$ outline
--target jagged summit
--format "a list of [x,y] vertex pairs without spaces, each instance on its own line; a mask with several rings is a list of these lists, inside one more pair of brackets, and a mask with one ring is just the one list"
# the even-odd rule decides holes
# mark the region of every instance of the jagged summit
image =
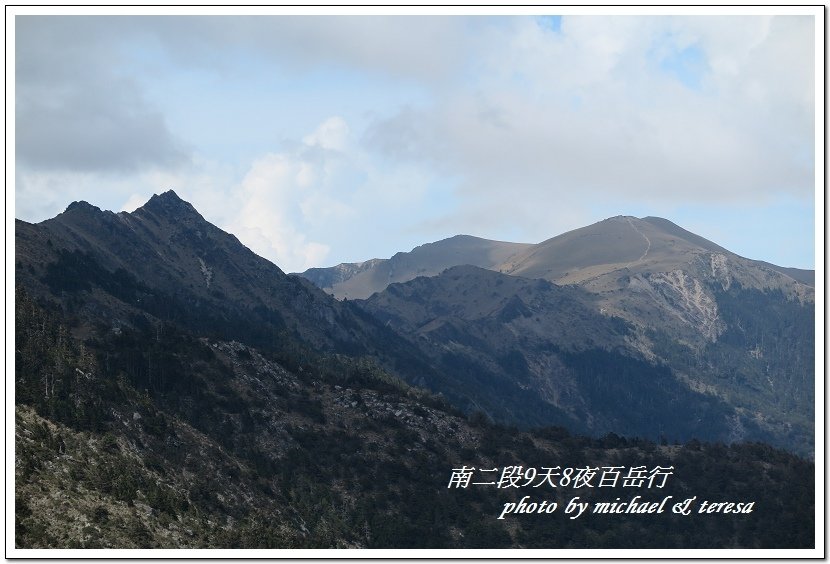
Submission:
[[[118,216],[131,215],[141,215],[146,212],[159,216],[164,216],[170,219],[178,221],[187,218],[204,221],[203,217],[192,204],[182,199],[174,190],[171,189],[160,194],[155,194],[142,206],[138,208],[131,214],[124,212],[119,213]],[[72,216],[79,214],[87,216],[91,219],[102,214],[107,216],[116,215],[112,210],[105,210],[86,201],[81,200],[70,203],[59,217],[65,215]]]
[[200,219],[204,219],[198,212],[193,205],[179,197],[174,190],[171,189],[159,195],[155,193],[146,204],[136,210],[134,213],[149,212],[156,214],[160,214],[169,215],[176,218],[180,218],[190,216]]
[[149,199],[148,203],[155,201],[160,202],[180,204],[189,204],[179,196],[172,188],[160,194],[155,194]]
[[78,212],[101,212],[101,209],[85,201],[81,200],[82,201],[75,201],[69,204],[63,213]]

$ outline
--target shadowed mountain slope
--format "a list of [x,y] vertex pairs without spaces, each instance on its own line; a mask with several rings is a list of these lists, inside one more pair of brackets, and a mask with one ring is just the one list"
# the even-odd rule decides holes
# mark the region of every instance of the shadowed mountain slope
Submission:
[[[814,544],[814,464],[761,444],[661,446],[641,439],[629,441],[611,433],[598,441],[571,435],[559,427],[527,432],[487,424],[479,416],[466,419],[438,399],[412,389],[364,363],[342,358],[306,357],[304,367],[290,369],[254,347],[196,336],[169,324],[114,333],[97,327],[83,342],[68,335],[70,321],[58,308],[42,309],[19,288],[15,300],[15,438],[14,543],[17,548],[619,548],[807,548]],[[492,468],[507,464],[543,470],[553,462],[564,466],[669,469],[665,488],[627,488],[646,499],[685,498],[689,492],[715,499],[753,500],[753,513],[739,516],[621,515],[569,519],[561,509],[575,493],[593,503],[624,492],[595,486],[575,489],[562,482],[555,488],[539,480],[514,487],[447,487],[454,468]],[[528,497],[559,503],[558,513],[498,517],[506,505]]]
[[[545,401],[557,406],[590,430],[602,428],[600,411],[593,407],[577,415],[575,406],[588,397],[563,393],[582,382],[560,364],[541,359],[535,347],[565,348],[573,342],[584,352],[597,342],[600,348],[655,366],[665,366],[684,390],[702,394],[727,406],[728,422],[713,423],[705,437],[727,440],[754,437],[805,453],[812,453],[815,377],[814,292],[812,271],[784,268],[744,258],[663,218],[617,216],[518,250],[502,263],[483,268],[515,277],[564,285],[580,296],[581,310],[558,311],[551,307],[529,308],[528,303],[545,303],[543,288],[525,281],[522,297],[502,290],[514,284],[501,277],[503,286],[483,292],[487,273],[466,269],[468,276],[441,274],[434,283],[418,278],[388,288],[365,301],[366,310],[406,335],[418,335],[412,342],[434,359],[452,360],[453,369],[442,370],[467,383],[468,397],[478,396],[475,405],[500,420],[529,415],[530,409],[517,412],[502,400],[511,396],[465,380],[464,373],[490,383],[516,381]],[[611,318],[628,328],[624,339],[608,340],[598,319]],[[499,355],[511,354],[517,362],[510,370],[500,365]],[[613,381],[615,370],[609,363],[597,385]],[[366,277],[378,272],[377,263],[369,264],[359,276]],[[621,391],[619,396],[631,399],[649,392],[641,388],[637,393]],[[340,287],[352,280],[343,266]],[[463,256],[457,258],[458,265],[471,264]],[[528,384],[525,363],[534,376]],[[580,396],[569,404],[560,398]],[[419,268],[409,268],[408,276],[414,276]],[[520,315],[505,315],[503,307]]]
[[402,339],[351,304],[334,300],[304,278],[286,275],[277,266],[251,252],[238,239],[209,223],[188,203],[171,191],[152,197],[147,204],[132,213],[103,211],[85,202],[72,203],[64,213],[36,225],[16,221],[16,281],[36,297],[57,300],[66,311],[79,320],[75,331],[81,333],[100,323],[116,333],[126,327],[137,328],[169,322],[212,337],[238,341],[286,354],[302,346],[335,354],[371,356],[395,369],[404,379],[429,374],[430,368],[417,358]]
[[[568,416],[548,421],[596,435],[611,431],[627,435],[685,440],[694,437],[727,442],[744,439],[766,441],[802,452],[812,452],[812,310],[769,294],[736,292],[719,295],[724,332],[719,340],[690,347],[667,324],[661,327],[641,326],[605,312],[600,306],[602,298],[577,286],[559,286],[542,279],[528,279],[461,265],[434,277],[420,277],[407,283],[395,284],[359,304],[377,318],[405,336],[452,379],[439,389],[465,388],[472,408],[483,410],[498,421],[519,421],[538,425],[553,413],[534,407],[539,399]],[[767,341],[765,353],[752,353],[747,342],[758,338],[760,332],[778,336]],[[535,403],[523,403],[516,391],[537,399]]]
[[[211,338],[240,341],[294,361],[315,352],[368,359],[408,382],[441,393],[462,410],[481,410],[499,422],[524,426],[557,424],[595,434],[610,431],[651,437],[764,440],[803,453],[812,453],[814,318],[811,288],[775,270],[738,257],[661,219],[614,218],[531,247],[518,247],[462,237],[421,247],[386,264],[407,266],[397,272],[430,270],[415,258],[431,257],[430,269],[466,256],[490,263],[514,253],[501,269],[551,277],[578,274],[582,283],[560,288],[544,278],[508,275],[472,266],[392,285],[366,302],[334,300],[301,276],[289,276],[210,223],[171,191],[155,197],[133,213],[111,213],[79,201],[58,216],[36,225],[16,223],[16,280],[37,298],[55,301],[75,321],[73,332],[80,337],[102,328],[114,333],[172,323]],[[669,409],[676,401],[689,411]],[[583,277],[593,267],[600,274]],[[620,365],[629,377],[619,378]]]
[[[19,548],[653,548],[805,548],[814,545],[814,464],[763,444],[656,444],[648,439],[620,437],[617,432],[671,440],[693,435],[728,441],[761,437],[803,453],[812,437],[800,419],[797,373],[810,358],[804,319],[813,310],[778,293],[732,286],[715,297],[724,329],[714,342],[685,346],[673,335],[602,312],[596,295],[583,289],[466,266],[392,285],[366,302],[339,302],[301,278],[289,276],[204,220],[191,206],[168,191],[131,214],[106,212],[85,203],[72,203],[64,214],[40,224],[16,223],[14,343],[15,451],[15,545]],[[753,500],[752,514],[686,516],[593,515],[572,521],[561,509],[575,493],[590,503],[636,494],[645,500],[694,495],[716,500]],[[667,487],[614,490],[571,484],[569,470],[670,471]],[[500,486],[447,487],[458,469],[549,471],[561,466],[564,482]],[[541,496],[560,505],[559,513],[499,516],[510,503]],[[516,429],[559,422],[603,437],[577,437],[560,427]],[[481,413],[463,414],[447,402],[481,412],[512,426],[493,425]],[[407,385],[401,379],[444,393],[442,398]],[[724,385],[699,384],[709,377],[723,377]],[[781,405],[769,403],[768,387],[773,386]]]

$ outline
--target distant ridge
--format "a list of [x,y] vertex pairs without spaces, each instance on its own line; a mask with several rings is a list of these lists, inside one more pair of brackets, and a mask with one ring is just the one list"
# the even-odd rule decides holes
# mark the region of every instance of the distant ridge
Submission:
[[409,252],[400,252],[388,259],[373,259],[360,263],[345,263],[329,268],[312,268],[300,274],[337,298],[364,299],[386,288],[389,284],[411,280],[419,276],[434,276],[448,268],[460,265],[469,265],[494,270],[510,257],[527,249],[533,245],[488,240],[467,235],[458,235],[438,242],[421,245]]
[[[746,259],[663,218],[649,217],[616,216],[554,237],[537,244],[509,243],[462,235],[417,247],[409,252],[401,252],[388,259],[373,259],[359,263],[344,263],[333,267],[310,269],[300,274],[337,298],[364,299],[396,282],[404,282],[419,276],[434,276],[452,266],[469,265],[509,274],[533,278],[542,278],[561,284],[583,284],[615,272],[628,275],[674,271],[715,256],[718,263],[725,259],[766,272],[759,280],[757,271],[750,281],[746,276],[739,281],[754,287],[780,288],[789,292],[791,284],[769,273],[774,272],[802,285],[813,287],[815,271],[782,267],[765,262]],[[802,297],[812,293],[808,290],[795,290]]]

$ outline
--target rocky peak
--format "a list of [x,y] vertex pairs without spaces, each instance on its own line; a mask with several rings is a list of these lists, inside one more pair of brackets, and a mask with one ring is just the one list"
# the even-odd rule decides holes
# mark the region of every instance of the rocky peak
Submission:
[[68,205],[64,212],[49,220],[44,223],[54,223],[68,225],[75,229],[82,228],[87,228],[104,225],[111,225],[116,217],[114,213],[108,210],[104,210],[85,201],[75,201]]
[[85,201],[74,201],[68,205],[64,213],[91,213],[95,212],[100,213],[101,209]]
[[183,200],[171,189],[159,195],[153,195],[147,203],[135,212],[147,212],[177,220],[189,218],[205,220],[190,203]]

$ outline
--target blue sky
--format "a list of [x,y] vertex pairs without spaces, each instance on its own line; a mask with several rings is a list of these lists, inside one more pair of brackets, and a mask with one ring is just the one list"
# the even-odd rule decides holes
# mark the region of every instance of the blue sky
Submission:
[[502,240],[537,242],[614,215],[663,216],[741,255],[786,266],[815,267],[815,54],[813,18],[808,16],[569,16],[348,17],[78,17],[16,16],[15,217],[37,222],[60,213],[70,201],[84,199],[104,209],[132,210],[154,194],[172,188],[211,221],[236,235],[247,245],[288,272],[385,256],[460,233]]

